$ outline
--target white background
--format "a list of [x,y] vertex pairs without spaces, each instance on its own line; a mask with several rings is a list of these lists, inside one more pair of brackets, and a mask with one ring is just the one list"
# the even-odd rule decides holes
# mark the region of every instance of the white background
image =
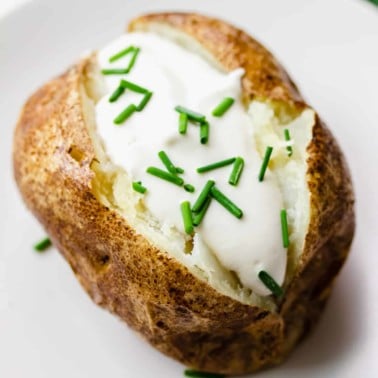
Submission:
[[[330,302],[319,325],[313,334],[299,346],[287,363],[278,368],[262,373],[257,377],[333,377],[338,378],[377,377],[378,325],[378,232],[378,168],[378,9],[363,0],[193,0],[189,1],[159,0],[123,0],[47,1],[32,1],[0,20],[0,212],[1,216],[0,239],[0,378],[143,377],[182,377],[183,367],[155,351],[117,319],[95,306],[80,287],[67,265],[54,249],[43,255],[34,253],[31,246],[45,233],[24,207],[13,182],[11,170],[11,149],[12,131],[21,105],[30,93],[49,78],[61,72],[86,49],[102,45],[122,31],[128,19],[146,11],[162,9],[177,9],[196,10],[224,18],[246,29],[272,50],[292,75],[305,96],[327,122],[342,146],[349,161],[356,189],[358,229],[351,255],[338,281]],[[0,14],[21,1],[0,0]]]

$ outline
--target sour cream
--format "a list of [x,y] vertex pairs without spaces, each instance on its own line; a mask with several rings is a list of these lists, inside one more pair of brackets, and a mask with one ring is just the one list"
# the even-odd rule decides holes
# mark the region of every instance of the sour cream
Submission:
[[[107,93],[96,105],[96,118],[98,131],[113,162],[126,170],[133,181],[141,181],[148,190],[143,197],[144,204],[157,220],[185,234],[180,205],[185,199],[193,204],[208,180],[215,180],[217,188],[243,210],[244,216],[239,220],[213,199],[201,225],[195,228],[196,238],[202,241],[196,244],[208,247],[226,269],[235,272],[243,285],[261,296],[271,294],[257,276],[261,270],[268,272],[279,285],[283,283],[286,267],[287,253],[282,244],[280,213],[283,203],[281,192],[269,168],[262,183],[257,180],[262,160],[256,149],[253,135],[254,129],[251,120],[241,102],[241,78],[244,70],[238,69],[229,73],[221,72],[201,57],[166,39],[150,33],[130,33],[121,36],[98,52],[98,61],[101,68],[125,68],[131,59],[131,54],[109,64],[109,57],[131,45],[140,48],[135,64],[127,75],[104,75]],[[109,102],[109,96],[118,86],[121,78],[127,80],[154,92],[143,111],[135,113],[120,126],[113,124],[113,119],[131,103],[138,104],[144,96],[128,90],[114,103]],[[151,165],[165,169],[158,156],[160,150],[165,151],[175,166],[185,169],[181,177],[196,188],[195,193],[188,193],[183,188],[148,174],[145,169]],[[204,145],[200,143],[199,126],[189,123],[186,135],[178,134],[178,114],[174,109],[178,104],[205,115],[210,124],[209,142]],[[244,158],[244,170],[237,186],[231,186],[228,181],[232,169],[232,165],[201,174],[195,170],[199,167],[237,156]],[[212,117],[211,112],[224,97],[232,97],[236,101],[221,118]]]

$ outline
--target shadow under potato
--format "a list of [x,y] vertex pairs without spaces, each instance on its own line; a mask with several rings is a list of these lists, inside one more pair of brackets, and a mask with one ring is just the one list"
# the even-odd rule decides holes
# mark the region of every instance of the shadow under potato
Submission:
[[[363,300],[364,285],[362,269],[352,251],[349,260],[340,274],[322,317],[311,333],[298,347],[291,355],[286,363],[282,365],[255,375],[260,378],[267,377],[279,378],[284,377],[309,377],[313,378],[331,376],[332,366],[338,365],[340,361],[348,359],[348,354],[353,353],[362,336],[363,326],[360,314],[369,311],[366,307],[368,302]],[[318,368],[320,373],[315,373]],[[326,373],[324,370],[327,364]]]

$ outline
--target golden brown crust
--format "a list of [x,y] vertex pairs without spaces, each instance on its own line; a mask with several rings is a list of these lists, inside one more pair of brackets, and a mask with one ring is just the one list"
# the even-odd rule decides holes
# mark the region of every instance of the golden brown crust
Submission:
[[141,31],[150,29],[152,25],[157,23],[169,26],[190,36],[200,43],[223,67],[227,72],[240,67],[244,68],[245,74],[242,80],[243,94],[248,102],[254,98],[269,99],[273,101],[282,101],[288,104],[301,104],[303,100],[295,85],[282,67],[270,52],[258,42],[243,31],[223,21],[196,14],[180,13],[161,13],[142,16],[129,22],[129,31]]
[[[277,313],[272,313],[260,308],[245,305],[217,292],[206,283],[199,280],[177,261],[151,245],[143,236],[137,235],[121,216],[104,206],[95,198],[91,186],[95,174],[91,168],[95,153],[84,117],[81,97],[87,70],[91,69],[91,57],[71,68],[67,73],[45,85],[30,98],[24,107],[16,129],[14,143],[14,170],[17,183],[27,205],[45,227],[55,244],[69,262],[77,277],[96,303],[118,315],[161,351],[196,369],[229,374],[242,374],[281,362],[311,325],[315,323],[329,294],[332,283],[346,256],[354,232],[353,194],[347,168],[337,144],[322,122],[317,118],[313,139],[309,147],[308,180],[311,193],[311,219],[302,259]],[[163,14],[142,17],[131,23],[131,28],[145,28],[148,22],[162,22],[181,30],[197,39],[229,70],[242,65],[247,73],[243,81],[243,88],[248,99],[257,96],[302,106],[302,100],[288,76],[269,53],[255,41],[242,32],[222,22],[195,15]]]

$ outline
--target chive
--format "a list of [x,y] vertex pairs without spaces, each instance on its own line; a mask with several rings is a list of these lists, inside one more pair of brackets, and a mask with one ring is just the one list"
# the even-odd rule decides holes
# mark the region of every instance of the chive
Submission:
[[125,89],[129,89],[137,93],[145,94],[150,92],[149,91],[149,90],[136,84],[126,80],[123,79],[120,81],[120,85]]
[[133,181],[132,186],[135,191],[140,193],[143,194],[147,191],[147,188],[144,187],[141,183],[142,182],[134,182]]
[[216,200],[231,213],[231,214],[240,219],[243,215],[243,214],[242,210],[221,192],[214,186],[211,189],[211,196]]
[[131,52],[133,52],[133,54],[127,67],[125,68],[112,68],[104,69],[100,72],[105,75],[120,74],[126,74],[130,72],[134,65],[137,57],[140,51],[140,49],[135,47],[130,46],[130,47],[124,50],[123,50],[109,58],[109,62],[113,62]]
[[195,226],[199,226],[201,223],[206,213],[211,201],[211,197],[207,197],[204,204],[199,212],[194,215],[193,220],[193,225]]
[[199,378],[225,378],[226,376],[222,374],[211,373],[203,372],[192,370],[187,369],[184,371],[184,375],[188,377]]
[[155,167],[148,167],[146,171],[152,175],[162,179],[170,182],[176,185],[181,186],[183,185],[184,181],[182,178],[160,169]]
[[187,130],[188,120],[188,115],[185,113],[180,113],[179,116],[179,133],[181,134],[185,134]]
[[111,95],[109,98],[109,102],[114,102],[124,93],[125,89],[125,88],[120,85],[116,89]]
[[209,134],[209,123],[206,121],[204,121],[200,123],[200,140],[201,144],[205,144],[208,142]]
[[192,120],[193,121],[201,122],[205,121],[205,116],[199,113],[193,111],[184,107],[180,106],[176,106],[175,109],[178,113],[183,113],[187,115],[188,119]]
[[236,158],[232,158],[228,159],[220,161],[204,166],[197,168],[197,172],[199,173],[203,173],[216,169],[232,164],[235,162]]
[[144,96],[144,97],[140,103],[136,108],[136,109],[138,112],[142,111],[149,101],[152,96],[153,93],[151,92],[147,92]]
[[183,168],[179,167],[176,167],[176,173],[179,174],[183,174],[185,172]]
[[290,243],[289,240],[288,226],[287,217],[287,213],[285,209],[282,209],[280,214],[281,220],[282,237],[283,243],[284,248],[288,248]]
[[159,157],[162,162],[170,173],[176,175],[177,171],[176,168],[171,161],[165,151],[160,151],[158,154]]
[[118,125],[123,123],[124,122],[136,111],[136,106],[133,104],[131,104],[121,112],[113,121],[114,123]]
[[243,158],[239,157],[238,156],[235,160],[233,168],[228,182],[232,185],[237,185],[243,170],[244,166],[244,162]]
[[235,100],[233,98],[229,97],[226,97],[213,109],[212,114],[212,115],[216,117],[220,117],[224,115],[224,114],[233,104]]
[[109,63],[111,63],[117,60],[126,55],[130,52],[135,50],[135,48],[134,46],[130,46],[113,55],[109,58]]
[[127,74],[128,72],[128,70],[126,69],[120,69],[114,68],[116,69],[103,69],[102,68],[101,73],[105,75],[122,74]]
[[195,191],[195,187],[193,185],[189,184],[185,184],[184,187],[184,189],[188,192],[193,193]]
[[[284,129],[284,133],[285,139],[286,141],[290,141],[291,139],[289,129]],[[293,151],[291,144],[290,146],[289,144],[286,148],[286,149],[288,152],[288,156],[290,157],[292,155]]]
[[134,53],[131,59],[127,68],[128,72],[130,72],[130,71],[133,67],[135,63],[137,57],[140,51],[140,48],[135,48]]
[[260,271],[258,275],[259,278],[262,282],[276,297],[280,297],[283,295],[283,291],[281,287],[277,283],[268,273],[264,271]]
[[185,201],[181,203],[181,210],[184,226],[185,231],[187,234],[191,234],[193,231],[194,226],[193,228],[192,214],[189,201]]
[[258,178],[260,182],[263,181],[268,164],[273,150],[273,147],[269,146],[266,149],[265,155],[263,161],[259,174]]
[[198,212],[201,210],[205,203],[209,195],[212,188],[215,184],[216,183],[212,180],[208,180],[198,197],[192,208],[193,213],[194,212]]
[[42,252],[44,251],[52,245],[52,244],[51,240],[47,237],[43,239],[36,244],[34,246],[34,250],[38,252]]

